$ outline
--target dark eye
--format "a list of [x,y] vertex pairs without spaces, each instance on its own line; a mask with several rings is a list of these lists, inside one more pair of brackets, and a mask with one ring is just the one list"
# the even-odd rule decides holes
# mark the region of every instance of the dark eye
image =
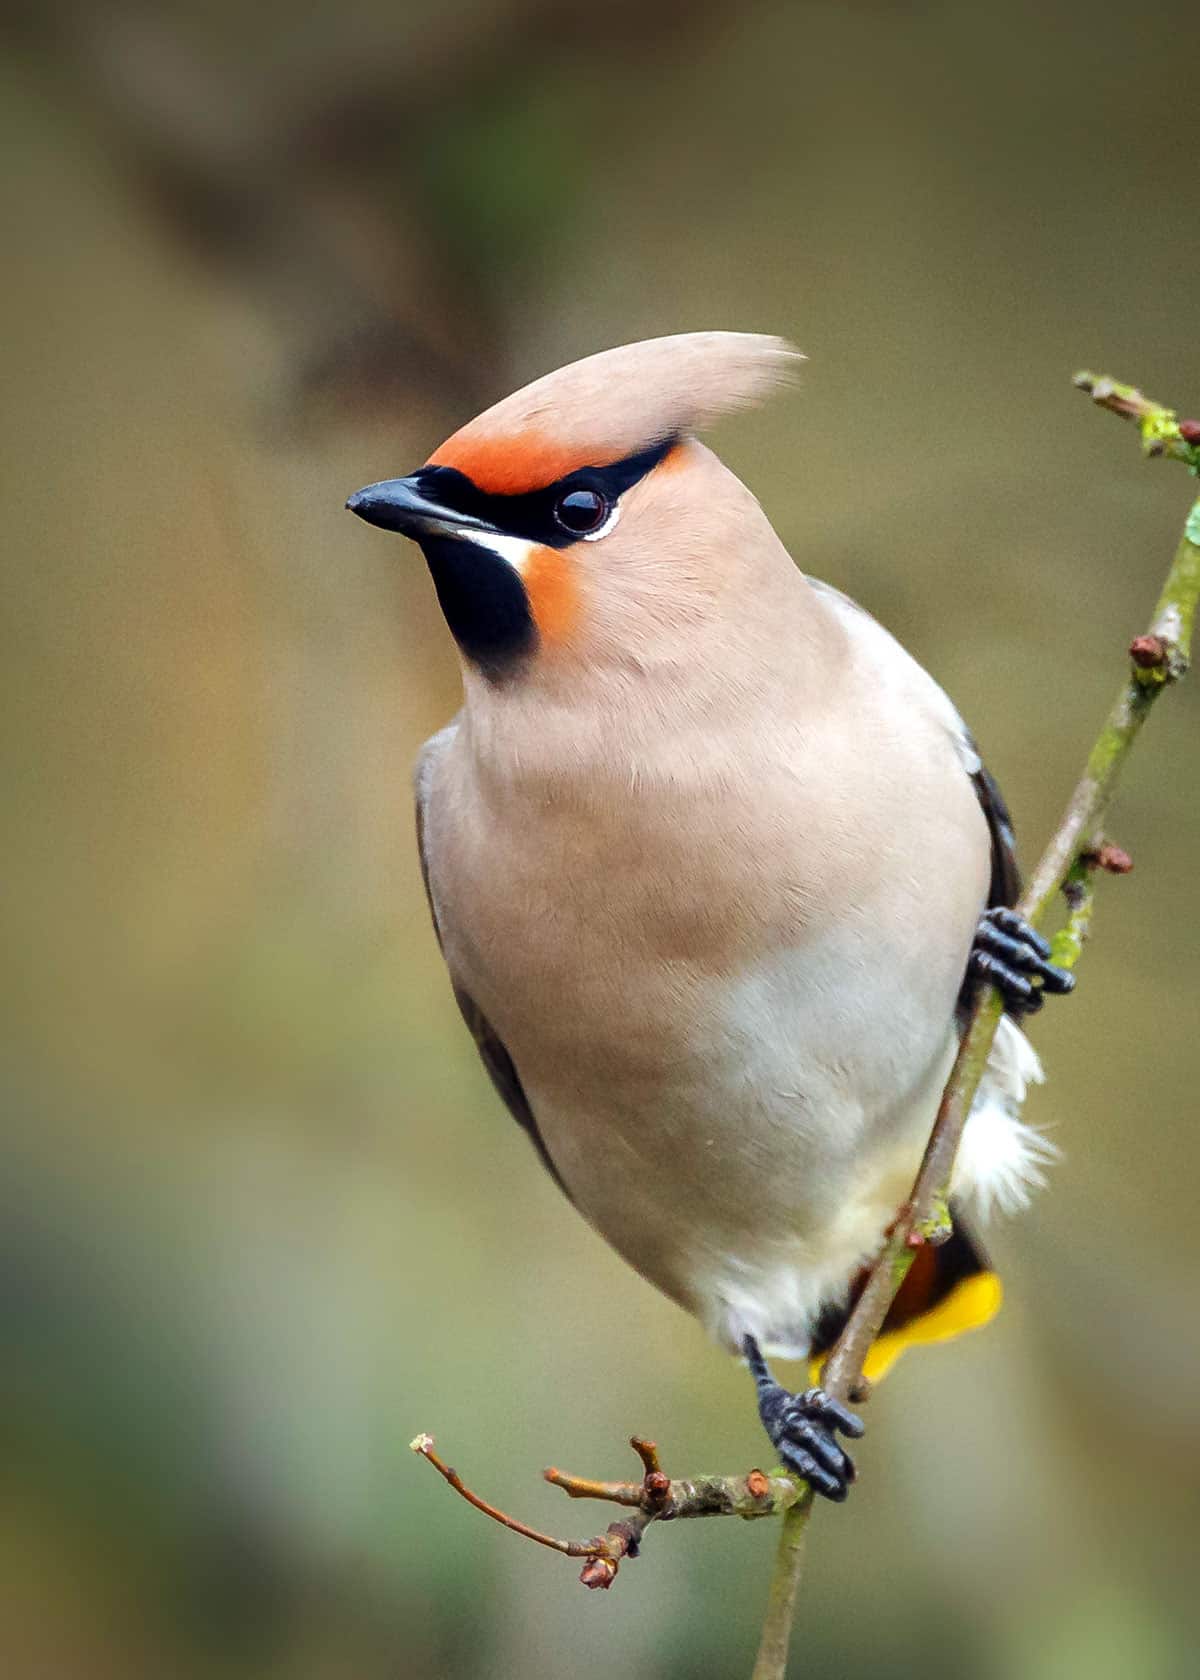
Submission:
[[573,534],[584,535],[596,530],[603,524],[610,511],[609,503],[602,494],[592,489],[579,488],[568,493],[558,500],[554,509],[555,518],[564,529]]

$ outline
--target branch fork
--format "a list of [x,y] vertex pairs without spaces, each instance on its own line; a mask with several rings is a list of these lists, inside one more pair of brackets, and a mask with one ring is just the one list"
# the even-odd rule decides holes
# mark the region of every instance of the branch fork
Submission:
[[472,1491],[435,1451],[433,1437],[423,1432],[410,1443],[411,1450],[428,1460],[459,1495],[497,1522],[530,1540],[568,1556],[585,1558],[579,1579],[588,1588],[610,1588],[624,1559],[637,1557],[643,1536],[653,1522],[700,1516],[735,1515],[747,1519],[778,1515],[797,1502],[803,1489],[784,1473],[769,1475],[756,1468],[742,1476],[701,1476],[689,1479],[671,1479],[661,1468],[656,1443],[636,1435],[629,1443],[644,1464],[641,1481],[602,1481],[575,1476],[552,1467],[543,1472],[544,1479],[574,1499],[596,1499],[631,1508],[633,1515],[610,1524],[604,1534],[583,1541],[564,1540],[541,1532],[507,1515]]

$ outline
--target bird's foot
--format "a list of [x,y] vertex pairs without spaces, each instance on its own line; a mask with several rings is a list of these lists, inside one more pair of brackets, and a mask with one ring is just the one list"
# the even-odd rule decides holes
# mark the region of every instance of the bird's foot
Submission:
[[969,970],[972,975],[996,987],[1003,995],[1006,1007],[1011,1013],[1030,1014],[1041,1008],[1046,993],[1065,994],[1074,989],[1074,974],[1049,962],[1050,945],[1021,917],[1011,909],[998,907],[988,910],[981,919],[970,956]]
[[759,1415],[768,1436],[785,1467],[808,1482],[813,1491],[835,1502],[843,1502],[856,1475],[854,1463],[834,1438],[836,1432],[859,1439],[866,1428],[860,1419],[843,1405],[816,1387],[796,1395],[783,1387],[771,1375],[755,1339],[747,1335],[742,1346],[757,1387]]

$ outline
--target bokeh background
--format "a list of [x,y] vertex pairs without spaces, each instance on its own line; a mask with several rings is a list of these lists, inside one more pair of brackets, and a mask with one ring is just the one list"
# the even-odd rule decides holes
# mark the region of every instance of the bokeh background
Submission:
[[[540,1484],[543,1464],[623,1475],[632,1429],[657,1436],[670,1470],[745,1469],[763,1456],[745,1376],[611,1255],[562,1200],[485,1084],[442,975],[419,886],[407,780],[417,745],[457,707],[458,669],[419,555],[342,512],[349,490],[414,465],[478,407],[561,361],[635,337],[709,325],[783,331],[811,356],[799,392],[721,429],[716,444],[759,493],[800,562],[876,611],[957,697],[1013,803],[1029,858],[1054,822],[1175,545],[1190,484],[1070,388],[1077,365],[1110,371],[1191,412],[1198,408],[1195,7],[1074,4],[553,4],[548,0],[128,3],[4,5],[4,627],[5,964],[3,1258],[7,1488],[0,1524],[3,1671],[14,1676],[445,1680],[608,1672],[665,1680],[749,1671],[774,1527],[707,1522],[656,1532],[610,1594],[584,1593],[572,1566],[483,1522],[406,1450],[422,1428],[489,1497],[563,1534],[592,1534],[609,1519]],[[816,1521],[794,1672],[820,1676],[1159,1677],[1196,1671],[1200,1389],[1195,881],[1200,684],[1167,699],[1134,760],[1112,828],[1138,869],[1104,888],[1080,994],[1036,1023],[1053,1081],[1030,1105],[1065,1153],[1031,1215],[992,1234],[1010,1294],[991,1332],[905,1360],[874,1403],[854,1501]]]

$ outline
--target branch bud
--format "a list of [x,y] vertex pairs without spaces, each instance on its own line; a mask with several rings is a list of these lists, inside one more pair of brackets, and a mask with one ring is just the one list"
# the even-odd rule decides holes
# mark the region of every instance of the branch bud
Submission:
[[1170,650],[1165,640],[1160,636],[1152,634],[1142,634],[1134,638],[1129,646],[1129,655],[1135,666],[1143,670],[1163,669],[1167,664]]
[[1129,853],[1114,843],[1104,841],[1093,850],[1083,854],[1083,860],[1091,867],[1101,869],[1109,873],[1120,875],[1129,873],[1134,867],[1133,859]]
[[666,1502],[670,1489],[670,1478],[662,1470],[654,1470],[647,1473],[644,1479],[644,1487],[647,1503],[656,1508]]
[[608,1557],[591,1557],[583,1566],[580,1576],[581,1583],[591,1589],[610,1589],[616,1576],[618,1566],[616,1560]]

